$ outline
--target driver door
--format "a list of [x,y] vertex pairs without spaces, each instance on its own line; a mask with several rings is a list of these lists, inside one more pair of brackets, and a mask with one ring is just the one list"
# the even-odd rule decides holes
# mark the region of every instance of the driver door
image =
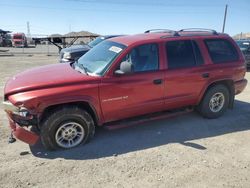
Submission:
[[160,111],[164,108],[164,71],[159,69],[160,65],[159,60],[159,55],[158,44],[145,44],[136,47],[131,50],[122,61],[129,61],[132,65],[132,69],[131,73],[126,73],[117,75],[115,74],[111,77],[104,77],[100,86],[100,96],[101,106],[105,122],[113,121],[136,116],[150,113]]

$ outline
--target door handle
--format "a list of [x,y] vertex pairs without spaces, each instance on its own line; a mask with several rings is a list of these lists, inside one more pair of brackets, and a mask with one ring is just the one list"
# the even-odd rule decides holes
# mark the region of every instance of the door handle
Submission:
[[162,84],[163,80],[161,79],[156,79],[152,81],[154,82],[153,83],[156,85]]
[[202,76],[204,78],[209,78],[210,74],[208,73],[203,73]]

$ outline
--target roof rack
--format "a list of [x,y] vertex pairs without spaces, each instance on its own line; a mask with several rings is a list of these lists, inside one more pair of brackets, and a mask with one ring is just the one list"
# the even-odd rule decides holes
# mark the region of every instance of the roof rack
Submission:
[[186,29],[182,29],[177,32],[209,32],[213,34],[214,35],[218,35],[218,34],[216,30],[201,28],[188,28]]
[[175,36],[179,36],[178,32],[173,30],[165,29],[150,29],[152,30],[148,30],[143,33],[147,33],[158,32],[168,33],[172,33],[174,37]]

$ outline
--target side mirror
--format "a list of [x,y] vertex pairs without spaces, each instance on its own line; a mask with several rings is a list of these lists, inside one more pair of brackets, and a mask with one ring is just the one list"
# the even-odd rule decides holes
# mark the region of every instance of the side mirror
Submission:
[[115,74],[120,75],[125,74],[129,74],[133,72],[133,67],[132,63],[127,61],[122,61],[124,62],[121,62],[120,66],[120,70],[116,70],[115,73]]

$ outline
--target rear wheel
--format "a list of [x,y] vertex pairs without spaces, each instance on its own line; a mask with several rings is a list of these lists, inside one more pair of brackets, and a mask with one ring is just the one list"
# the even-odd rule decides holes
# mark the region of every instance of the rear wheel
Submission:
[[230,95],[229,91],[226,86],[222,85],[215,85],[207,91],[201,103],[199,104],[198,109],[198,110],[201,114],[204,117],[214,119],[212,118],[217,118],[223,115],[227,108],[228,108]]
[[62,148],[67,149],[75,147],[81,144],[85,143],[94,135],[95,129],[94,122],[90,114],[84,110],[76,106],[67,106],[60,109],[56,110],[43,121],[41,128],[41,140],[45,148],[50,150],[54,150],[58,148]]

